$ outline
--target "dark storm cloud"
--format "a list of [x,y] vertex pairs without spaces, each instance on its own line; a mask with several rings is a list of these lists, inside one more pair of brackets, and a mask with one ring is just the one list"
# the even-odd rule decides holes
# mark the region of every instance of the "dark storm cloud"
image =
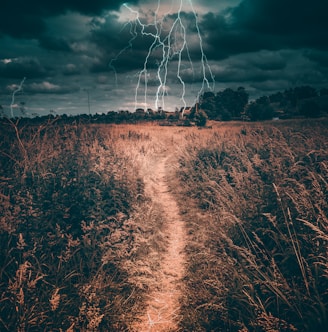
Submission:
[[238,26],[257,32],[261,31],[266,34],[279,35],[293,34],[294,35],[310,33],[320,34],[325,29],[328,27],[326,12],[328,8],[327,2],[320,0],[299,0],[296,2],[293,0],[271,0],[267,1],[259,0],[244,0],[240,5],[233,9],[232,14]]
[[[26,77],[24,85],[25,98],[31,96],[28,102],[31,106],[41,105],[46,109],[65,109],[69,105],[80,112],[81,96],[85,99],[83,109],[87,111],[87,90],[95,104],[105,111],[108,106],[101,105],[98,100],[106,100],[114,108],[128,107],[133,111],[136,84],[147,57],[147,82],[150,96],[155,91],[159,83],[157,72],[163,55],[161,46],[147,54],[154,37],[142,35],[140,26],[128,21],[136,18],[138,13],[140,21],[147,25],[145,30],[155,33],[154,20],[156,5],[160,2],[159,18],[165,13],[162,23],[161,36],[163,40],[179,15],[173,11],[179,7],[179,1],[163,0],[130,0],[132,12],[123,6],[124,0],[92,0],[88,1],[70,0],[4,0],[0,10],[0,92],[1,104],[9,106],[13,89]],[[177,77],[178,71],[186,84],[186,95],[193,101],[198,92],[198,83],[203,81],[201,44],[208,60],[218,88],[245,86],[254,95],[282,90],[294,85],[312,85],[319,88],[328,85],[328,22],[326,18],[328,0],[191,0],[196,11],[202,40],[199,39],[195,16],[186,0],[183,4],[183,11],[179,16],[185,25],[189,56],[185,50],[178,70],[179,56],[172,56],[168,64],[167,83],[170,98],[166,101],[180,105],[181,83]],[[181,35],[173,33],[175,42],[182,43]],[[140,79],[140,96],[145,78]],[[177,96],[177,101],[171,101]]]
[[[122,54],[116,59],[115,59],[104,52],[103,56],[97,58],[94,62],[90,67],[90,72],[93,73],[110,72],[114,71],[118,73],[125,73],[134,70],[132,71],[140,70],[144,67],[146,52],[142,50],[143,51],[134,50],[133,53],[128,51]],[[147,68],[149,69],[152,67],[157,67],[157,62],[149,60]]]
[[[275,51],[260,51],[255,54],[251,54],[249,57],[245,57],[247,58],[247,62],[249,65],[264,71],[277,71],[282,70],[287,67],[286,66],[287,61],[285,57],[279,51],[273,52]],[[246,63],[245,61],[242,66],[245,67]]]
[[262,49],[266,41],[267,37],[257,34],[257,35],[250,31],[241,29],[233,24],[228,22],[224,15],[212,13],[208,13],[204,17],[201,23],[201,30],[204,36],[207,57],[210,59],[218,59],[216,60],[224,59],[235,54],[249,52]]
[[[221,83],[228,83],[239,82],[237,84],[253,82],[264,82],[267,80],[272,80],[279,79],[283,76],[285,76],[284,71],[287,65],[287,55],[280,54],[279,52],[265,51],[253,53],[246,53],[242,55],[231,56],[230,58],[219,62],[213,63],[211,67],[212,73],[215,77],[216,82]],[[200,70],[197,71],[198,73],[196,78],[195,73],[190,68],[181,71],[181,75],[185,83],[191,83],[202,80],[202,74]]]
[[20,79],[24,77],[35,78],[39,78],[46,77],[51,72],[47,67],[47,69],[43,66],[40,63],[37,58],[16,58],[7,61],[5,60],[0,61],[0,77],[5,78],[9,78]]
[[239,83],[255,89],[258,91],[268,91],[283,90],[292,85],[311,85],[319,87],[327,84],[328,68],[324,69],[313,62],[302,52],[296,50],[264,51],[234,55],[211,66],[214,75],[217,83]]
[[[131,21],[124,25],[115,14],[108,15],[101,19],[95,18],[91,24],[91,36],[90,41],[97,46],[102,55],[90,70],[93,72],[98,72],[105,71],[113,67],[119,72],[127,72],[131,70],[142,70],[145,64],[145,60],[147,57],[147,69],[157,69],[163,56],[163,45],[159,44],[163,42],[166,46],[170,40],[172,50],[179,50],[186,40],[185,49],[182,56],[186,59],[190,57],[192,61],[197,61],[201,60],[200,43],[196,26],[196,18],[194,13],[190,12],[184,12],[169,14],[161,21],[161,29],[159,39],[156,38],[157,33],[154,21],[155,13],[150,11],[148,12],[143,12],[139,18],[144,27]],[[183,40],[180,19],[185,30],[185,40]],[[170,62],[178,61],[178,55],[170,57]],[[153,46],[149,55],[150,48],[154,41],[156,47]],[[175,29],[171,30],[175,23]],[[187,55],[187,46],[189,53]],[[168,37],[171,32],[170,39]],[[166,48],[164,52],[168,52]]]
[[100,50],[107,53],[111,51],[113,58],[116,54],[118,52],[128,45],[129,41],[132,37],[129,24],[124,30],[123,24],[118,22],[119,17],[113,14],[109,14],[105,18],[101,19],[96,18],[90,23],[91,29],[90,41],[100,48]]
[[312,61],[317,65],[321,67],[325,67],[328,68],[328,53],[323,51],[317,50],[307,50],[304,52],[304,56],[308,58],[308,59]]
[[80,89],[79,87],[75,85],[71,85],[67,84],[67,85],[56,84],[46,81],[41,81],[43,82],[38,82],[28,83],[24,85],[24,92],[26,92],[32,94],[68,94],[79,91]]
[[[117,10],[125,2],[121,0],[95,0],[89,1],[67,0],[46,1],[44,0],[32,0],[28,1],[24,0],[19,0],[13,1],[5,0],[5,2],[1,4],[0,19],[0,35],[9,35],[16,38],[35,38],[45,33],[46,29],[45,18],[64,14],[70,11],[92,16],[101,14],[105,10]],[[138,4],[138,0],[131,0],[130,3]]]
[[205,39],[208,44],[209,57],[216,59],[222,59],[234,54],[258,51],[263,49],[274,50],[285,48],[297,49],[302,48],[312,48],[328,50],[328,22],[326,15],[328,8],[328,4],[326,1],[316,0],[309,1],[305,0],[296,1],[290,0],[243,0],[240,5],[221,14],[216,14],[210,13],[205,16],[202,22],[202,28],[205,34]]
[[55,51],[70,52],[73,50],[72,49],[69,43],[66,39],[52,36],[48,36],[44,35],[39,38],[39,46],[45,49]]
[[81,72],[77,66],[74,64],[70,63],[65,65],[63,71],[62,70],[63,75],[68,76],[77,75],[81,73]]
[[254,82],[261,82],[265,81],[269,78],[268,74],[260,70],[250,70],[246,68],[241,69],[237,69],[233,67],[227,67],[216,73],[216,71],[213,71],[217,74],[216,77],[216,81],[219,82],[228,83],[237,82],[241,83]]
[[[92,27],[91,31],[90,42],[94,44],[101,54],[91,68],[91,72],[100,72],[113,70],[114,67],[116,71],[124,72],[142,68],[149,48],[154,39],[149,36],[142,35],[140,26],[134,26],[129,24],[125,25],[118,21],[118,15],[113,15],[108,15],[102,20],[94,20],[91,25]],[[150,57],[148,65],[151,67],[154,63],[154,57]]]

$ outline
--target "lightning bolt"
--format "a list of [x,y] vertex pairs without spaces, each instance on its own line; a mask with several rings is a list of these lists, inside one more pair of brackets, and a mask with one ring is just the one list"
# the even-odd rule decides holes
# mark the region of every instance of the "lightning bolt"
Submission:
[[[203,47],[203,42],[198,22],[198,16],[194,8],[191,0],[189,0],[190,5],[195,18],[197,33],[199,38],[199,42],[201,54],[201,58],[202,72],[203,76],[201,89],[198,92],[195,102],[198,102],[201,95],[204,92],[205,88],[209,88],[208,89],[213,91],[215,86],[215,78],[211,69],[205,53]],[[211,84],[207,77],[207,72],[209,73],[210,79],[212,83]]]
[[23,80],[22,80],[17,88],[17,89],[14,90],[12,94],[12,99],[10,107],[11,113],[11,117],[13,118],[14,116],[13,109],[15,102],[15,95],[19,92],[23,90],[23,85],[26,79],[26,77],[24,77]]
[[[205,89],[214,90],[215,80],[208,61],[204,51],[202,37],[199,25],[198,17],[191,0],[180,0],[177,14],[173,16],[170,11],[160,16],[161,0],[158,0],[156,9],[153,14],[153,23],[143,23],[139,11],[132,8],[126,3],[122,5],[131,12],[134,18],[124,25],[130,25],[130,30],[131,38],[128,42],[128,45],[119,52],[115,58],[110,61],[110,67],[116,72],[113,64],[126,50],[133,47],[133,42],[139,35],[149,37],[151,42],[145,57],[143,68],[139,71],[135,92],[135,108],[137,108],[140,88],[144,89],[144,104],[147,109],[148,102],[148,87],[151,70],[149,64],[151,57],[157,57],[157,62],[156,79],[158,82],[155,99],[155,110],[165,109],[165,98],[168,93],[168,76],[170,63],[177,61],[177,71],[176,78],[181,86],[180,100],[183,104],[183,109],[187,108],[186,95],[186,84],[183,79],[182,66],[185,58],[188,60],[193,76],[195,76],[195,70],[190,52],[187,35],[188,29],[183,19],[184,10],[186,3],[189,4],[189,11],[192,14],[199,45],[201,70],[202,81],[201,86],[195,97],[194,103],[198,102],[201,95]],[[167,22],[172,20],[171,24],[167,29]],[[176,1],[172,0],[171,9]]]
[[[130,33],[131,37],[127,44],[115,57],[111,59],[108,66],[109,66],[109,68],[113,70],[115,78],[116,86],[117,84],[117,73],[116,69],[114,65],[114,62],[117,61],[122,54],[129,49],[132,49],[133,45],[133,41],[138,37],[137,29],[137,25],[133,21],[129,21],[123,26],[120,32],[121,32],[128,26],[130,26]],[[126,4],[123,4],[123,6],[126,6]]]

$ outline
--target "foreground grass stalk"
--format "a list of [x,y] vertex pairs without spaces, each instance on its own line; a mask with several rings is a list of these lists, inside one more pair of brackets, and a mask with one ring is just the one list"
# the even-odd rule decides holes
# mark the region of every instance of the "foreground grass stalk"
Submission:
[[[183,193],[191,197],[190,205],[195,204],[202,210],[203,217],[190,222],[190,252],[189,287],[190,295],[186,303],[186,316],[184,327],[191,330],[268,331],[322,331],[328,327],[327,316],[328,305],[327,244],[327,197],[326,192],[328,175],[326,162],[328,158],[326,144],[328,133],[323,124],[315,123],[313,128],[301,123],[289,126],[279,125],[255,125],[224,127],[202,137],[188,137],[187,153],[181,155],[179,172]],[[194,287],[198,284],[204,284],[201,293]],[[202,253],[203,247],[210,251],[210,256]],[[197,303],[196,310],[187,309]],[[197,234],[193,231],[197,226]]]
[[287,213],[286,213],[277,187],[273,182],[273,186],[275,191],[277,195],[278,201],[283,214],[286,227],[287,227],[289,239],[291,244],[293,248],[294,253],[297,259],[298,264],[303,278],[304,284],[306,288],[308,294],[306,295],[310,296],[309,284],[304,264],[304,260],[305,260],[302,256],[300,248],[300,245],[297,236],[293,223],[292,217],[290,211],[290,210],[287,206]]
[[[82,125],[70,126],[52,124],[36,128],[1,123],[0,166],[2,172],[0,180],[0,247],[1,274],[0,289],[0,331],[54,330],[124,330],[128,323],[120,318],[126,310],[130,312],[136,297],[141,296],[139,291],[133,290],[122,267],[134,245],[134,237],[126,224],[137,202],[143,204],[144,197],[142,181],[138,176],[138,170],[131,160],[124,155],[108,132],[102,128]],[[112,254],[108,260],[104,258],[109,252],[109,247]],[[112,238],[114,234],[120,240],[115,243]]]

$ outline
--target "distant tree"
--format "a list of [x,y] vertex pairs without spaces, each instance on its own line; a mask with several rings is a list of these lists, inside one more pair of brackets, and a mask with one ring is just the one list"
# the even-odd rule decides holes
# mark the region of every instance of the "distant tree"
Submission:
[[303,102],[300,107],[300,114],[305,116],[306,117],[311,118],[315,118],[319,117],[321,113],[320,106],[313,100],[307,100]]
[[240,87],[236,90],[235,90],[228,88],[217,94],[216,100],[216,104],[221,106],[221,114],[223,110],[227,111],[231,113],[232,117],[239,117],[242,112],[243,112],[244,108],[248,102],[248,98],[249,98],[248,94],[243,87]]
[[247,114],[251,120],[252,121],[257,121],[259,119],[260,113],[260,105],[254,101],[250,103],[247,108]]
[[310,86],[299,86],[301,87],[290,88],[292,89],[285,90],[284,95],[285,98],[293,108],[297,106],[299,101],[305,99],[316,97],[318,96],[316,89]]
[[238,109],[237,107],[238,115],[239,116],[244,111],[245,107],[248,103],[249,99],[249,95],[244,87],[240,87],[237,89],[238,105]]
[[270,98],[267,96],[263,96],[259,97],[257,100],[256,98],[256,103],[262,105],[266,105],[270,104]]
[[[216,101],[216,97],[214,93],[214,92],[209,91],[207,92],[206,92],[201,96],[199,104],[199,107],[204,110],[210,119],[215,119],[218,113],[216,109],[217,108]],[[191,111],[195,112],[195,108]],[[191,115],[194,116],[194,114]]]
[[277,92],[277,93],[270,95],[269,98],[271,103],[280,103],[284,100],[284,96],[282,92]]
[[206,126],[206,125],[208,118],[208,117],[205,111],[203,110],[199,110],[195,113],[194,120],[197,126],[202,127]]
[[232,117],[239,117],[243,111],[248,102],[249,95],[243,87],[239,87],[236,91],[230,88],[226,88],[226,89],[217,93],[215,96],[213,92],[207,92],[202,95],[200,102],[200,108],[204,110],[210,119],[214,119],[227,120]]
[[248,106],[247,110],[247,114],[251,120],[252,121],[259,121],[272,119],[274,112],[274,111],[270,103],[263,103],[255,101],[256,102],[251,102]]
[[179,118],[179,114],[175,113],[171,113],[173,114],[168,115],[167,120],[170,122],[176,122]]
[[295,107],[297,103],[297,100],[294,89],[289,89],[284,91],[285,102],[286,106],[288,104],[292,106],[293,107]]
[[311,98],[319,96],[318,95],[316,89],[310,86],[299,86],[301,87],[297,87],[293,90],[295,91],[296,99],[299,100]]
[[221,120],[224,121],[231,121],[232,119],[232,115],[229,111],[225,110],[223,110],[221,114]]

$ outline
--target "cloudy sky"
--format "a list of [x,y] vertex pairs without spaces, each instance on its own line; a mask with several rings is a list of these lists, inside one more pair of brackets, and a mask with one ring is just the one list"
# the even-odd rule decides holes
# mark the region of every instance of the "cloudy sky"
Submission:
[[[190,106],[204,89],[212,89],[216,92],[228,87],[234,88],[245,87],[252,98],[301,85],[310,85],[317,88],[328,87],[328,0],[169,0],[132,0],[125,3],[119,0],[58,0],[54,1],[36,0],[3,0],[0,13],[0,103],[7,114],[20,115],[19,106],[22,101],[28,114],[48,114],[50,110],[60,114],[89,113],[101,113],[121,109],[133,111],[137,107],[163,107],[169,111],[186,104]],[[17,90],[22,82],[22,91]]]

